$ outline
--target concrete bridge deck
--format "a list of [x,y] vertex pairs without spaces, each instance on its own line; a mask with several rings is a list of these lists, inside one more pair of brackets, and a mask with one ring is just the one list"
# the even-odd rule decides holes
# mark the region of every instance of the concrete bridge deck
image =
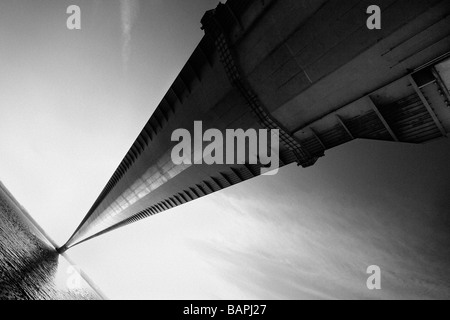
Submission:
[[280,167],[295,162],[304,167],[311,166],[330,149],[357,139],[369,139],[407,143],[422,143],[447,137],[450,130],[450,3],[445,0],[376,0],[382,11],[382,30],[368,30],[366,9],[374,2],[363,0],[328,0],[314,1],[298,0],[266,1],[230,0],[205,14],[203,19],[204,37],[84,219],[62,251],[84,241],[228,187],[259,175],[261,165],[195,165],[175,166],[171,160],[170,153],[175,144],[171,140],[171,132],[182,127],[193,133],[195,121],[202,121],[205,129],[279,129],[281,142]]

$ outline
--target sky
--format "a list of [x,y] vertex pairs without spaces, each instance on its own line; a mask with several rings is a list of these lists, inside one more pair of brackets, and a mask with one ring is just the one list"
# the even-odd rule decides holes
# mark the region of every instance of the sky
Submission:
[[[260,177],[145,220],[75,247],[67,253],[94,281],[108,297],[116,299],[349,299],[450,298],[449,254],[450,228],[448,191],[450,186],[450,142],[444,139],[421,146],[371,141],[355,141],[330,151],[313,168],[303,169],[292,165],[282,169],[277,175]],[[205,11],[216,7],[218,0],[95,0],[47,1],[3,0],[0,4],[0,62],[0,179],[57,243],[64,244],[88,211],[202,37],[200,20]],[[379,265],[382,273],[382,291],[368,291],[366,268],[371,265]],[[78,5],[81,9],[81,30],[67,30],[68,5]]]

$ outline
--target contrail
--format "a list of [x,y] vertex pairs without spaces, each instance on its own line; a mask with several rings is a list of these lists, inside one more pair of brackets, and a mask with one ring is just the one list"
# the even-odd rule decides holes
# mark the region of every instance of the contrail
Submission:
[[131,32],[138,14],[139,8],[139,0],[120,0],[121,15],[122,33],[122,58],[125,72],[127,70],[128,64],[130,58],[131,50]]

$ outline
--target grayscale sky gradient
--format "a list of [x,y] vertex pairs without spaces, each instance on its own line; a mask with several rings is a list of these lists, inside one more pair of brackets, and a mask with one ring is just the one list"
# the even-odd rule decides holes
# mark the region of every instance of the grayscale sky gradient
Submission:
[[[91,241],[68,252],[110,298],[195,299],[403,298],[450,298],[450,216],[450,143],[446,139],[422,146],[366,141],[357,141],[331,151],[312,168],[305,169],[289,166],[274,177],[261,177],[164,213]],[[63,244],[74,231],[101,191],[201,38],[200,20],[206,10],[214,8],[218,0],[70,0],[1,0],[0,8],[0,178],[15,196],[58,243]],[[82,31],[69,31],[66,27],[66,8],[72,4],[80,5],[82,13]],[[366,289],[367,267],[376,264],[382,268],[382,290],[375,292]]]

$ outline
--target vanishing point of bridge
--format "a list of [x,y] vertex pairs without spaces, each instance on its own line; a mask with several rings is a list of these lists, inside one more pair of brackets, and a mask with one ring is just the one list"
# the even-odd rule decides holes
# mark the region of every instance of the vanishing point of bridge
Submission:
[[[171,151],[175,144],[170,138],[175,129],[183,128],[194,132],[194,121],[202,121],[204,129],[279,129],[280,133],[280,167],[293,163],[306,167],[313,165],[327,150],[356,139],[367,139],[406,143],[422,143],[446,137],[450,131],[450,2],[446,0],[314,0],[268,0],[264,1],[231,0],[206,13],[202,22],[206,34],[80,225],[61,251],[95,237],[260,175],[261,165],[175,165],[171,159]],[[382,28],[374,31],[367,28],[367,8],[375,3],[382,10]]]

